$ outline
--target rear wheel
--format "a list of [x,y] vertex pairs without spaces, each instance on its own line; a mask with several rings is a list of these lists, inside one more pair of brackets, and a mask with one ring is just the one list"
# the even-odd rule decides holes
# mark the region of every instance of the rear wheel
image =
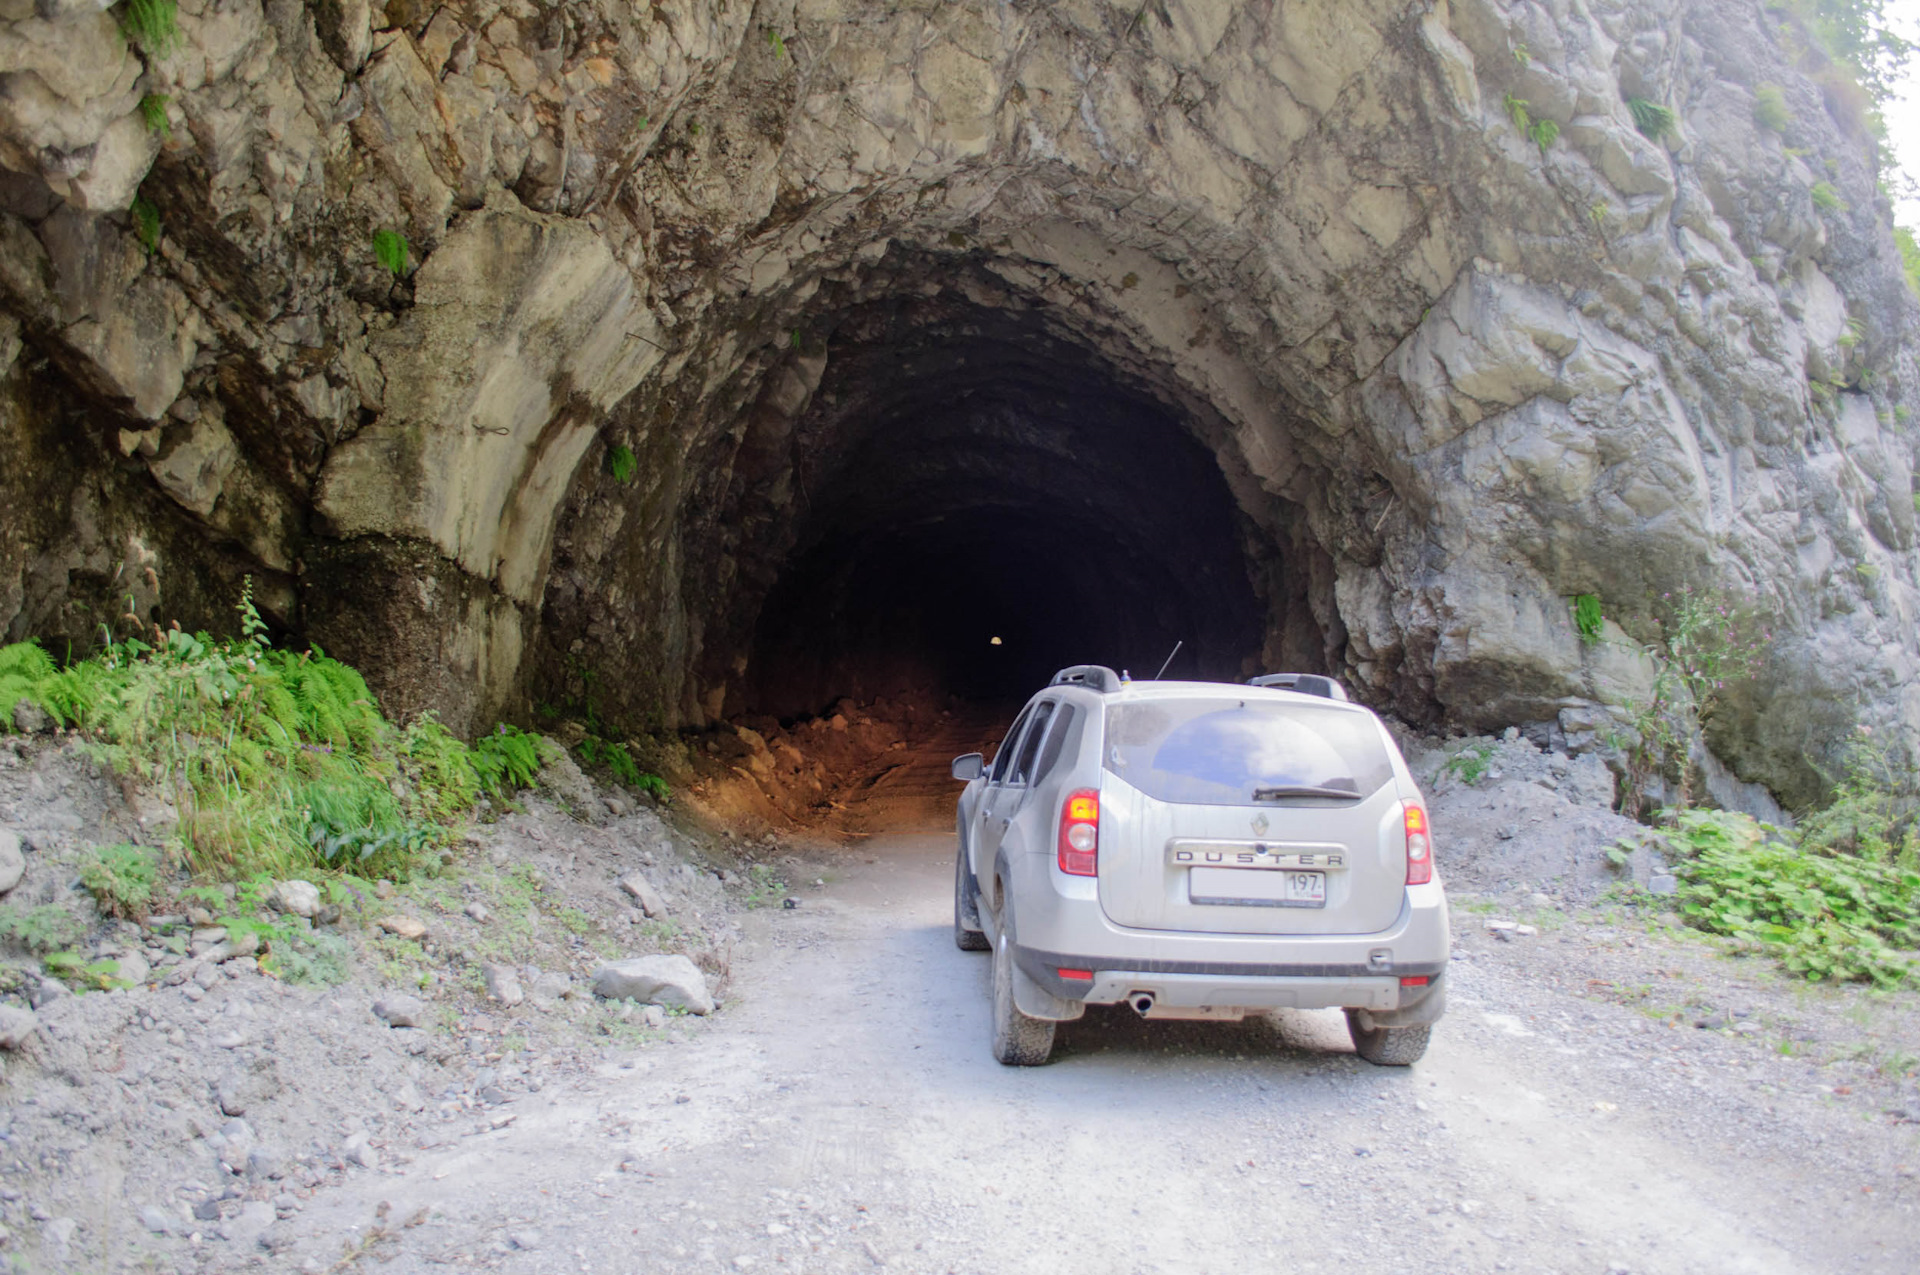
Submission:
[[1419,1060],[1427,1050],[1431,1031],[1431,1024],[1393,1028],[1379,1027],[1367,1028],[1362,1025],[1357,1011],[1349,1009],[1346,1013],[1349,1032],[1357,1054],[1365,1061],[1379,1066],[1407,1066]]
[[1047,1063],[1054,1043],[1055,1024],[1051,1021],[1032,1018],[1022,1013],[1015,1002],[1013,985],[1014,975],[1010,936],[1002,928],[993,956],[992,1014],[993,1022],[992,1052],[998,1062],[1012,1066],[1033,1066]]
[[968,867],[965,845],[961,840],[956,857],[954,896],[954,940],[957,948],[964,951],[989,951],[992,945],[983,933],[978,914],[978,898],[977,885]]

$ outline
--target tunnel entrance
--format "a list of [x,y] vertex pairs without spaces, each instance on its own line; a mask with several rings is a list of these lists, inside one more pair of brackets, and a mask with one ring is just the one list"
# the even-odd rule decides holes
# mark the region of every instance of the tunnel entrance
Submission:
[[1033,318],[958,307],[934,325],[886,306],[843,322],[829,351],[817,417],[802,423],[794,540],[754,625],[744,708],[782,718],[815,712],[842,697],[1019,701],[1064,665],[1099,661],[1150,678],[1179,642],[1168,676],[1234,678],[1254,669],[1265,629],[1246,550],[1248,531],[1215,459],[1173,411],[1091,353],[1049,336]]

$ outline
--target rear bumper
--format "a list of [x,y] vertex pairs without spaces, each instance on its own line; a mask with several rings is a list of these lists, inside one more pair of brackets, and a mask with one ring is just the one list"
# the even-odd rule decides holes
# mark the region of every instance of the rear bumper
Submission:
[[[1107,918],[1087,881],[1060,881],[1044,864],[1014,888],[1014,956],[1023,973],[1043,990],[1063,999],[1095,1004],[1117,1003],[1146,991],[1163,1007],[1265,1009],[1346,1007],[1385,1013],[1411,1010],[1443,983],[1450,952],[1449,917],[1441,884],[1407,887],[1399,915],[1385,931],[1358,935],[1271,935],[1149,931],[1117,926]],[[1061,978],[1061,968],[1092,972],[1091,980]]]

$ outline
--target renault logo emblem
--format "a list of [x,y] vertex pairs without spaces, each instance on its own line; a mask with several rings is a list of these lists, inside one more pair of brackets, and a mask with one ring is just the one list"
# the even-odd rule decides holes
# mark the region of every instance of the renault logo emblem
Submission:
[[1269,823],[1264,813],[1255,815],[1251,823],[1252,832],[1257,836],[1262,836],[1268,831]]

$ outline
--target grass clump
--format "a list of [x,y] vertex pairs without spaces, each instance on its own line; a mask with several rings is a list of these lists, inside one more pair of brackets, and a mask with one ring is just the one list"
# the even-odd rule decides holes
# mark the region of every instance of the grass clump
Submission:
[[1632,97],[1627,100],[1628,109],[1637,130],[1650,140],[1659,141],[1676,131],[1677,115],[1671,108],[1642,97]]
[[150,258],[156,251],[161,233],[161,223],[158,207],[145,197],[136,197],[129,209],[136,236]]
[[150,131],[158,134],[163,141],[171,139],[171,127],[167,109],[171,99],[169,95],[161,94],[147,94],[139,101],[138,108],[144,122]]
[[1490,745],[1480,745],[1472,748],[1465,749],[1450,756],[1442,766],[1442,772],[1456,775],[1466,786],[1473,786],[1488,770],[1494,750]]
[[149,58],[164,59],[176,51],[182,42],[178,24],[177,0],[122,0],[117,13],[118,22],[125,39]]
[[637,459],[633,451],[624,444],[616,444],[608,449],[607,456],[608,471],[615,480],[623,484],[630,483],[637,473]]
[[1753,117],[1756,124],[1775,133],[1784,133],[1791,121],[1783,89],[1777,85],[1763,84],[1756,89]]
[[1604,626],[1604,618],[1600,598],[1595,594],[1581,594],[1574,597],[1572,605],[1575,627],[1582,641],[1590,644],[1599,640]]
[[248,585],[238,606],[242,637],[227,639],[154,628],[147,638],[110,642],[99,654],[59,670],[31,643],[0,648],[0,692],[25,697],[85,736],[97,757],[118,772],[170,794],[179,813],[178,843],[186,865],[198,876],[226,879],[291,876],[312,869],[348,869],[363,875],[404,876],[427,861],[423,853],[451,839],[449,821],[468,809],[483,791],[503,793],[528,781],[526,769],[501,759],[501,744],[467,748],[429,716],[403,729],[384,718],[359,673],[319,651],[289,652],[270,647]]
[[406,272],[410,259],[410,247],[404,235],[392,229],[384,228],[374,232],[371,243],[373,253],[377,262],[394,276],[399,277]]
[[1845,211],[1847,206],[1835,187],[1829,182],[1823,180],[1815,183],[1810,190],[1811,199],[1815,206],[1823,212],[1838,212]]

